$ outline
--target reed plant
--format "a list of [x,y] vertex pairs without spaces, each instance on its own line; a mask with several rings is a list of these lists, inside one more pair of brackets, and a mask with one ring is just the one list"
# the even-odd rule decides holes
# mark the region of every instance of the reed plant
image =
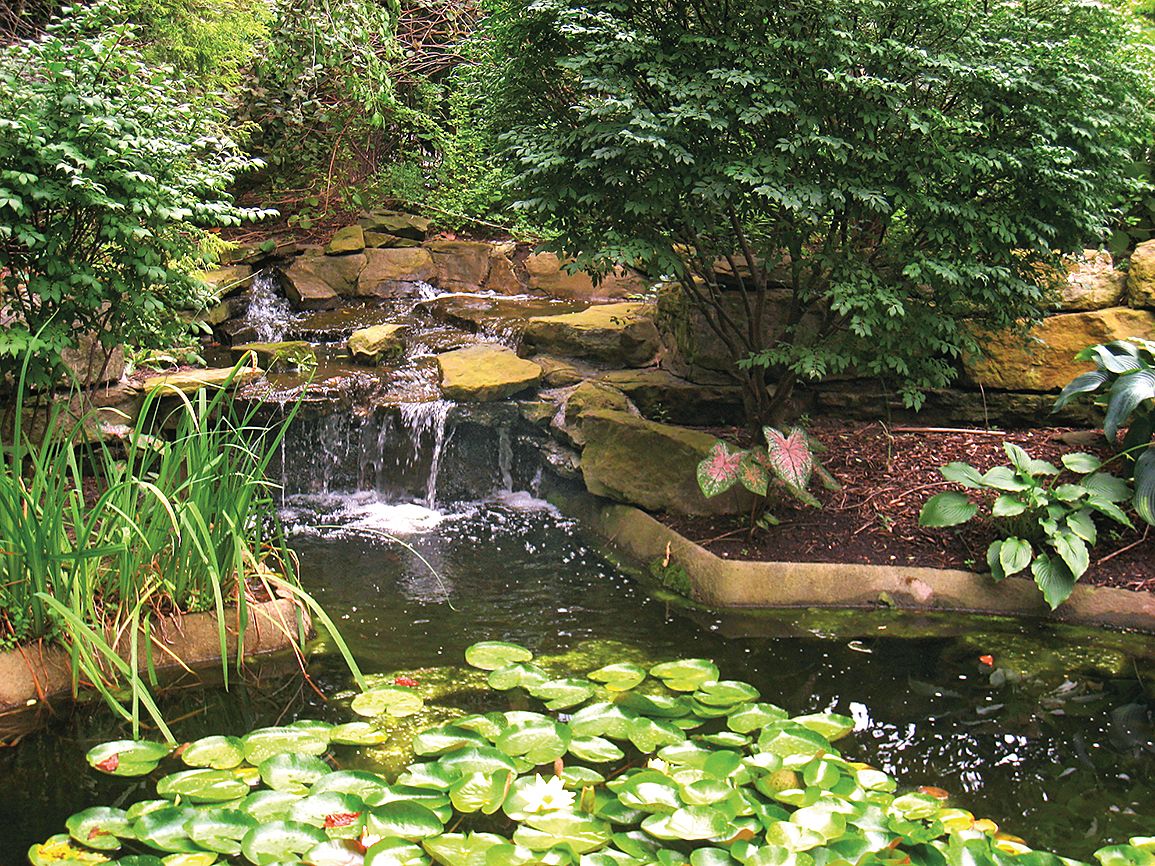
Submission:
[[[166,731],[148,689],[157,683],[153,654],[161,644],[148,638],[158,617],[201,611],[215,611],[224,681],[228,685],[227,624],[237,624],[236,665],[241,665],[251,602],[278,596],[292,597],[331,627],[331,622],[299,586],[293,557],[286,547],[266,469],[295,413],[291,412],[273,428],[257,421],[257,406],[239,412],[226,388],[191,395],[163,387],[146,396],[136,427],[111,442],[91,437],[92,417],[76,418],[57,407],[49,409],[43,434],[33,439],[24,431],[25,406],[18,395],[11,441],[0,444],[0,647],[42,640],[69,648],[76,687],[81,676],[94,685],[117,711],[138,725],[142,707]],[[303,618],[285,625],[299,647],[304,637]],[[337,644],[359,680],[360,675],[346,647],[334,631]]]

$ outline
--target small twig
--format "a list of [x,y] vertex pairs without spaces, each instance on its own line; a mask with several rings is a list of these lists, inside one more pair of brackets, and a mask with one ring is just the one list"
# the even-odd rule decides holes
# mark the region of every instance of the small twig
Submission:
[[1006,436],[1006,431],[985,429],[969,428],[933,427],[891,427],[891,431],[897,433],[959,433],[977,435]]
[[1108,561],[1121,554],[1141,545],[1147,541],[1151,526],[1149,524],[1145,529],[1142,537],[1135,541],[1106,555],[1098,560],[1095,564],[1100,565]]
[[722,534],[712,538],[694,542],[701,546],[707,546],[713,543],[746,531],[744,526],[739,528]]

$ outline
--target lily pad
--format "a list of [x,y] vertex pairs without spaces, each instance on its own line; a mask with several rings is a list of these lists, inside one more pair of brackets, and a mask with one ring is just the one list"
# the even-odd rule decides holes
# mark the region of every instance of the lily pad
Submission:
[[513,835],[513,841],[533,851],[544,851],[557,846],[568,846],[576,855],[603,848],[609,841],[612,834],[608,823],[583,814],[561,811],[555,811],[537,815],[529,815]]
[[410,688],[395,686],[381,686],[364,692],[356,696],[351,703],[351,709],[360,716],[375,717],[386,715],[396,718],[400,718],[412,715],[420,711],[425,706],[421,696]]
[[319,758],[306,755],[281,753],[268,758],[259,765],[260,778],[271,789],[301,795],[307,793],[312,785],[324,776],[332,771],[330,766]]
[[197,810],[187,807],[170,807],[150,812],[133,823],[133,831],[139,841],[155,849],[168,853],[192,852],[204,850],[190,839],[185,828],[187,823],[196,816]]
[[381,837],[394,837],[411,840],[423,839],[441,834],[443,830],[443,822],[433,811],[418,803],[402,800],[397,800],[372,809],[368,814],[366,820],[366,829],[370,834]]
[[486,641],[472,644],[465,652],[465,661],[473,667],[488,671],[492,671],[510,664],[529,662],[534,658],[533,653],[522,646],[512,643],[497,641]]
[[646,679],[647,673],[645,669],[638,665],[630,663],[618,663],[605,666],[592,672],[587,675],[590,680],[604,684],[609,691],[622,692],[627,691],[637,686]]
[[122,740],[101,744],[88,751],[86,759],[90,766],[106,774],[121,776],[138,776],[145,775],[154,770],[160,761],[173,750],[170,745],[149,741]]
[[701,704],[712,707],[720,707],[731,708],[746,702],[757,701],[760,696],[759,692],[752,686],[742,681],[725,680],[703,682],[695,692],[693,698]]
[[550,676],[542,669],[535,665],[523,663],[513,663],[494,669],[488,674],[487,681],[491,688],[501,691],[505,691],[517,688],[530,689],[549,680]]
[[86,809],[71,816],[66,822],[66,826],[72,839],[90,848],[106,851],[115,851],[121,847],[121,839],[135,839],[127,813],[123,809],[104,807],[95,807]]
[[259,822],[263,823],[276,820],[285,820],[293,803],[300,799],[297,795],[285,791],[261,790],[252,793],[242,800],[238,808],[255,818]]
[[808,715],[794,717],[792,721],[818,733],[831,742],[838,740],[852,732],[855,726],[853,719],[844,715],[832,713],[817,713]]
[[452,804],[460,812],[467,813],[480,811],[486,814],[493,814],[501,807],[513,778],[513,772],[506,771],[497,773],[475,772],[464,776],[451,786],[449,793]]
[[445,834],[436,838],[428,839],[423,843],[426,850],[444,866],[486,866],[488,853],[497,846],[507,844],[507,840],[501,836],[485,833],[472,833],[468,834]]
[[469,746],[489,746],[489,740],[475,731],[453,725],[430,728],[419,733],[413,739],[413,747],[416,754],[422,756],[436,756]]
[[406,840],[394,838],[387,838],[374,843],[365,853],[364,866],[428,866],[430,860],[422,847]]
[[390,735],[367,722],[351,722],[332,727],[330,734],[330,743],[342,745],[376,745],[386,742]]
[[287,727],[269,727],[258,729],[242,737],[245,747],[245,757],[248,762],[256,766],[276,754],[287,753],[310,755],[322,755],[328,750],[328,732]]
[[546,718],[540,718],[515,723],[504,729],[496,742],[496,747],[509,756],[524,757],[533,764],[538,765],[551,762],[565,755],[571,740],[570,728]]
[[250,792],[249,785],[231,770],[195,769],[183,771],[166,776],[157,783],[157,793],[163,797],[170,799],[180,798],[193,803],[219,803],[246,797]]
[[384,779],[371,772],[342,770],[326,774],[317,780],[310,788],[310,794],[334,793],[351,795],[358,798],[364,803],[371,806],[384,802],[383,797],[388,787]]
[[642,821],[642,829],[657,838],[667,840],[679,839],[688,841],[720,839],[727,834],[730,824],[728,817],[720,810],[706,806],[686,806],[666,815],[654,815]]
[[531,695],[546,702],[547,709],[555,710],[566,709],[579,705],[592,697],[595,692],[594,686],[587,680],[576,678],[563,678],[546,681],[528,689]]
[[444,786],[447,790],[453,782],[452,774],[466,775],[476,772],[495,773],[505,771],[516,771],[517,767],[513,759],[497,748],[490,746],[462,748],[441,757],[437,763],[438,769],[447,774],[448,778]]
[[264,866],[296,858],[329,839],[323,831],[309,825],[287,821],[274,821],[254,828],[247,833],[242,842],[242,850],[246,858],[256,866]]
[[312,866],[364,866],[365,857],[358,842],[350,839],[331,839],[308,850],[303,857],[304,861]]
[[609,740],[599,737],[575,737],[570,738],[569,752],[578,759],[595,763],[605,763],[619,760],[624,757],[624,753],[619,747]]
[[188,821],[185,828],[189,838],[201,848],[228,855],[234,855],[241,852],[241,841],[250,830],[259,825],[259,821],[247,812],[237,809],[214,809],[210,810],[199,810],[195,816]]
[[705,659],[684,659],[658,664],[652,667],[649,672],[651,676],[661,679],[667,687],[675,691],[693,692],[705,682],[717,681],[719,674],[718,668],[712,661]]
[[366,808],[362,800],[354,795],[334,792],[322,792],[303,797],[294,803],[290,809],[287,821],[306,824],[327,830],[330,836],[341,838],[359,837],[364,822],[362,815]]
[[240,738],[228,736],[209,736],[188,744],[181,754],[181,758],[186,765],[196,768],[231,769],[240,765],[245,759],[245,744]]
[[761,729],[770,724],[777,721],[782,721],[788,718],[787,711],[773,704],[758,702],[737,707],[727,715],[727,727],[736,733],[745,734]]

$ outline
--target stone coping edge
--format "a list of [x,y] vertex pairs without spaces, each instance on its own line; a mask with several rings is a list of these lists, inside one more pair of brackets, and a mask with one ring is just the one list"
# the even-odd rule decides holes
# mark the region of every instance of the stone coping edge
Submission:
[[693,600],[712,608],[789,608],[793,607],[876,608],[882,605],[918,612],[960,612],[1033,618],[1155,633],[1155,593],[1077,585],[1070,598],[1055,612],[1050,611],[1033,581],[1013,576],[997,583],[988,576],[962,570],[900,566],[799,562],[738,561],[720,558],[636,507],[615,503],[581,492],[555,492],[549,500],[564,513],[581,521],[620,554],[645,567],[656,561],[683,568],[690,582]]
[[[0,715],[71,700],[73,677],[70,653],[64,648],[37,642],[0,653]],[[151,654],[154,667],[157,672],[203,669],[221,662],[218,620],[215,610],[156,619],[151,624]],[[300,622],[307,636],[313,633],[312,623],[307,614],[292,599],[275,599],[263,602],[250,602],[247,606],[249,619],[245,633],[245,658],[263,656],[289,650],[295,645]],[[235,655],[239,629],[235,607],[226,608],[226,643],[229,655]],[[126,635],[117,642],[118,654],[129,661],[128,639]],[[147,658],[139,658],[138,670],[146,670]]]

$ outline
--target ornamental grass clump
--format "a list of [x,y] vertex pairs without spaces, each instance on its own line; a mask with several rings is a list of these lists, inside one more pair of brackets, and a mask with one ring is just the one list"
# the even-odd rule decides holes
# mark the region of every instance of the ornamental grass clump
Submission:
[[[89,766],[133,784],[121,806],[88,808],[67,819],[66,831],[32,847],[28,855],[35,866],[58,861],[153,866],[157,863],[352,866],[782,866],[1080,866],[1076,861],[1031,849],[1027,842],[950,803],[949,793],[937,788],[902,789],[890,775],[843,754],[836,744],[854,731],[854,720],[830,711],[792,716],[745,682],[726,679],[710,659],[683,659],[653,664],[613,663],[586,674],[540,668],[529,649],[491,640],[467,649],[469,663],[488,672],[489,690],[473,712],[423,731],[412,739],[413,760],[395,779],[367,770],[346,769],[349,745],[370,749],[388,738],[387,718],[421,709],[419,692],[402,701],[385,696],[408,691],[387,685],[374,700],[355,699],[351,708],[375,720],[334,724],[305,720],[235,736],[210,736],[178,748],[150,742],[120,741],[97,746],[88,753]],[[1100,866],[1151,866],[1155,861],[1155,838],[1139,837],[1097,851]]]

